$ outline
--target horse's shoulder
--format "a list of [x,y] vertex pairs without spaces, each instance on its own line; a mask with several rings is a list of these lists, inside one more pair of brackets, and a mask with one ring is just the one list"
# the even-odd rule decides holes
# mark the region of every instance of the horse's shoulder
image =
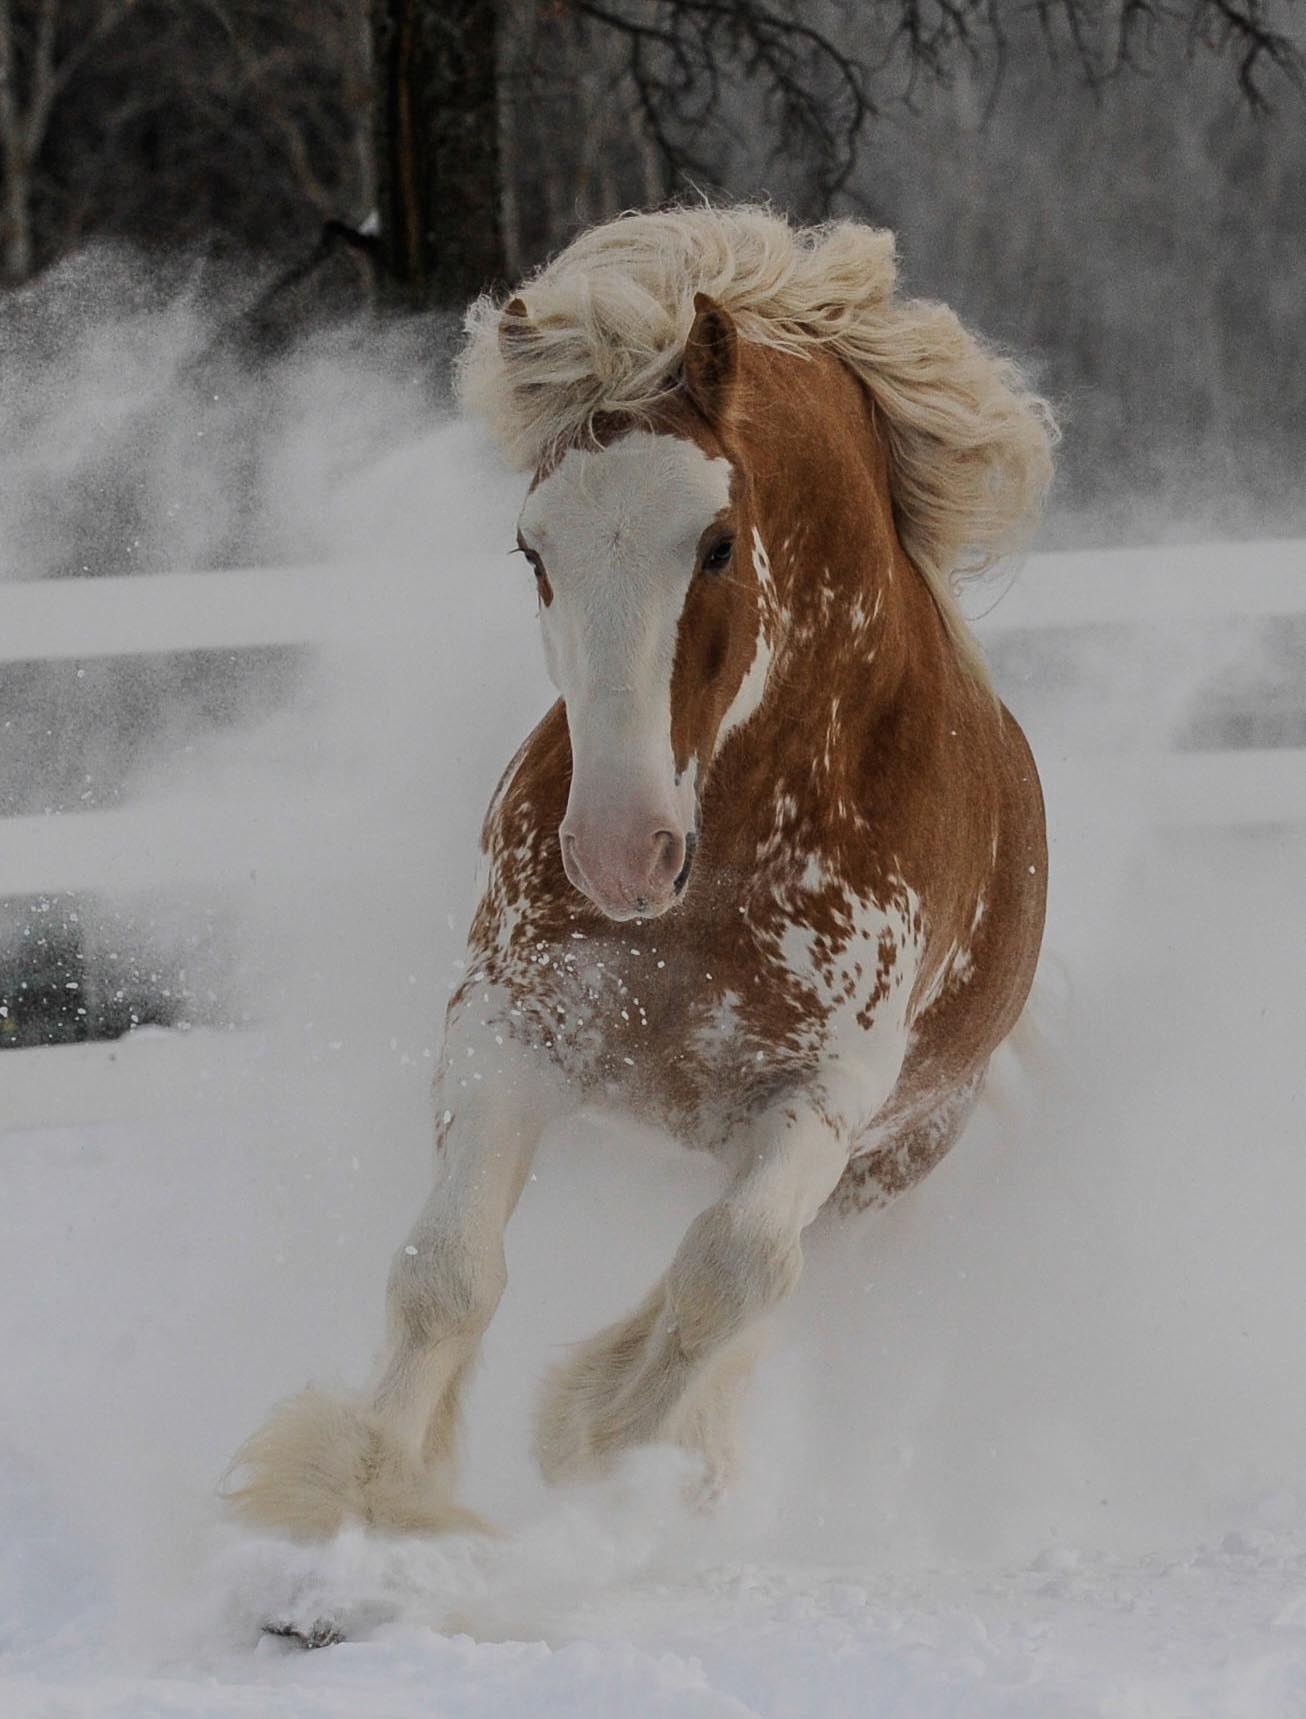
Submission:
[[489,854],[505,839],[522,839],[530,825],[544,831],[556,826],[560,811],[550,827],[549,819],[565,799],[570,773],[570,752],[564,703],[559,699],[521,743],[502,773],[487,808],[482,827],[481,846]]

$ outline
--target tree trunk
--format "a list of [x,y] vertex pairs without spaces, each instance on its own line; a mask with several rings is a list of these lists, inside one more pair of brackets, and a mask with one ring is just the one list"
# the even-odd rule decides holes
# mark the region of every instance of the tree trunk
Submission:
[[3,273],[9,285],[25,283],[33,268],[33,253],[31,208],[31,165],[27,119],[20,96],[18,67],[16,61],[12,11],[9,0],[0,0],[0,174],[3,178],[3,198],[0,207],[0,250],[3,256]]
[[0,229],[3,233],[3,273],[8,284],[14,286],[25,283],[32,273],[34,264],[30,194],[30,177],[20,144],[5,153],[4,168],[5,186],[3,215],[0,219]]
[[425,304],[459,305],[504,278],[506,271],[500,210],[501,178],[498,127],[497,0],[373,0],[374,128],[380,237],[387,273],[402,291]]

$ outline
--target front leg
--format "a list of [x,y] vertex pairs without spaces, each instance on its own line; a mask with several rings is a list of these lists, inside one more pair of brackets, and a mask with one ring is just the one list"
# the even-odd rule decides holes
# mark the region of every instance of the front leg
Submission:
[[802,1269],[801,1234],[839,1182],[862,1117],[884,1101],[880,1089],[870,1101],[858,1085],[831,1075],[786,1096],[749,1123],[731,1145],[737,1168],[724,1195],[692,1223],[668,1271],[635,1313],[591,1339],[547,1381],[537,1424],[537,1455],[548,1479],[576,1478],[603,1472],[621,1450],[651,1442],[677,1442],[704,1458],[713,1490],[725,1483],[731,1462],[733,1409],[751,1368],[763,1319],[793,1290]]
[[[278,1407],[232,1463],[244,1480],[226,1496],[237,1518],[260,1528],[308,1539],[330,1536],[350,1521],[392,1532],[434,1532],[483,1525],[453,1500],[460,1393],[506,1282],[502,1234],[522,1189],[538,1139],[547,1123],[575,1105],[554,1068],[482,1028],[472,1033],[453,1020],[437,1091],[437,1169],[434,1189],[391,1269],[388,1296],[388,1339],[374,1385],[356,1397],[338,1397],[312,1387]],[[468,1074],[470,1044],[480,1080]]]

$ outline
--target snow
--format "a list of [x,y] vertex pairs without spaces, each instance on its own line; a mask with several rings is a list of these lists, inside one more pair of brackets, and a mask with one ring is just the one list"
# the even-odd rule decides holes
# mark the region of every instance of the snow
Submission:
[[[467,1498],[505,1530],[496,1540],[393,1544],[350,1532],[328,1548],[291,1548],[234,1534],[212,1502],[225,1462],[272,1401],[311,1378],[361,1380],[376,1344],[387,1262],[425,1192],[430,1066],[471,894],[477,825],[501,765],[546,699],[528,582],[507,559],[515,487],[468,432],[445,427],[332,486],[292,485],[346,561],[388,570],[366,628],[350,629],[358,586],[338,576],[321,598],[342,607],[295,710],[174,757],[165,734],[135,803],[158,809],[167,865],[183,869],[186,795],[204,799],[202,882],[225,882],[244,930],[241,979],[259,1026],[20,1055],[0,1064],[0,1355],[0,1712],[8,1719],[259,1719],[663,1715],[684,1719],[1070,1719],[1273,1719],[1306,1713],[1306,1451],[1302,945],[1306,827],[1156,806],[1149,771],[1213,669],[1205,646],[1131,669],[1083,655],[1084,688],[1014,687],[1046,775],[1053,838],[1049,946],[1032,1026],[1003,1057],[966,1140],[926,1183],[882,1216],[817,1223],[807,1271],[751,1394],[748,1473],[717,1517],[693,1515],[672,1453],[644,1452],[604,1487],[547,1493],[527,1458],[530,1393],[552,1355],[638,1298],[715,1185],[712,1166],[657,1135],[595,1115],[548,1137],[509,1235],[510,1286],[469,1405]],[[343,1617],[352,1639],[307,1655],[257,1633],[268,1611]],[[1291,590],[1299,544],[1225,551],[1268,589]],[[1083,733],[1101,719],[1120,768],[1086,758]],[[1065,579],[1061,559],[1031,564],[1026,581]]]

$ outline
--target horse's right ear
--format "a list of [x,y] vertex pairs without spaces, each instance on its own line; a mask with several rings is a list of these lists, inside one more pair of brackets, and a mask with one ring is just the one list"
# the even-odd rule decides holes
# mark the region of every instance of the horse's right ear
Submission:
[[683,363],[684,384],[691,398],[710,422],[720,422],[727,414],[738,368],[738,338],[734,320],[726,309],[705,293],[696,293],[694,300],[695,318],[687,340]]
[[498,337],[501,352],[507,356],[513,342],[525,332],[529,325],[529,313],[525,302],[519,297],[514,297],[504,308],[501,314],[498,329]]

